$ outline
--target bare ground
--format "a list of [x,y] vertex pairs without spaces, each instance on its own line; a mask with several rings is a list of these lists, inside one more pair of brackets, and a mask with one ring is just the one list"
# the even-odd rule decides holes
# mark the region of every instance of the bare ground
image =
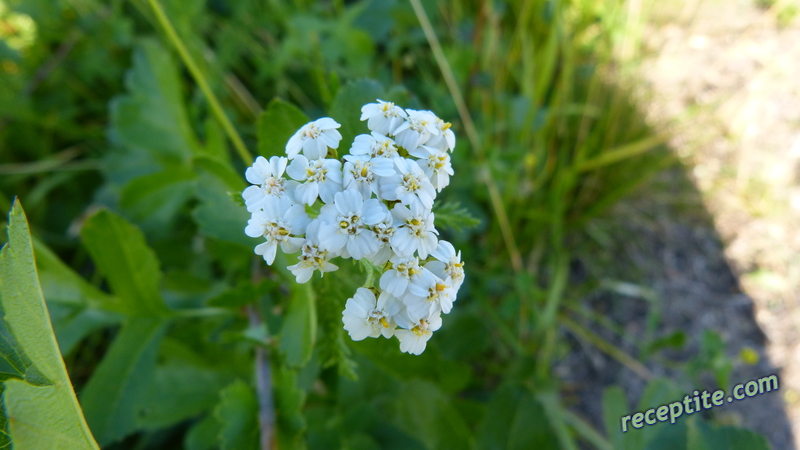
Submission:
[[[617,214],[625,219],[615,253],[639,270],[635,276],[661,300],[650,304],[634,289],[626,295],[610,292],[583,299],[584,305],[625,328],[623,337],[593,325],[596,332],[623,350],[636,355],[636,341],[646,335],[646,314],[657,313],[661,318],[657,336],[680,330],[687,334],[687,344],[681,351],[665,353],[666,358],[653,358],[645,363],[652,375],[674,379],[683,387],[691,384],[684,369],[674,367],[668,361],[687,361],[697,354],[704,330],[711,329],[723,336],[728,358],[735,365],[729,381],[734,384],[778,373],[781,390],[714,409],[717,420],[741,425],[765,434],[774,449],[800,448],[800,19],[786,21],[786,8],[800,7],[796,0],[688,0],[672,2],[649,2],[650,13],[643,29],[645,55],[634,74],[648,119],[656,127],[670,131],[669,147],[680,156],[683,167],[669,171],[638,197],[619,204]],[[601,391],[603,386],[622,384],[634,406],[647,381],[626,366],[587,345],[575,344],[580,350],[567,356],[555,370],[575,389],[575,407],[602,429]],[[592,270],[607,271],[595,262],[583,262]],[[706,374],[703,383],[715,384]]]

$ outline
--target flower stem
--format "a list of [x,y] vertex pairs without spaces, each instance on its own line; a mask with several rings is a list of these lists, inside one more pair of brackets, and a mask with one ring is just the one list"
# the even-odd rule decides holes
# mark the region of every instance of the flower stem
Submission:
[[209,84],[199,67],[195,62],[188,50],[179,36],[160,5],[157,0],[148,0],[157,20],[164,30],[168,38],[177,51],[193,78],[200,88],[210,104],[213,113],[226,132],[238,154],[246,165],[253,165],[253,159],[240,136],[223,110],[220,103],[211,89]]

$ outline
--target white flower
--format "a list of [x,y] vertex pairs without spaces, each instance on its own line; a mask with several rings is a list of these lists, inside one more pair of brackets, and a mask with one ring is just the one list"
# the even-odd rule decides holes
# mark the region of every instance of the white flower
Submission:
[[441,279],[426,269],[420,275],[420,279],[416,282],[409,285],[408,290],[410,295],[403,296],[403,302],[407,309],[408,316],[412,319],[422,318],[434,313],[440,311],[446,314],[450,312],[456,297],[456,291],[451,278]]
[[244,232],[251,237],[265,237],[266,241],[255,247],[255,254],[262,255],[267,264],[271,265],[274,261],[278,244],[280,244],[282,249],[285,253],[293,253],[299,250],[305,241],[304,238],[292,237],[292,235],[303,235],[310,221],[302,205],[291,205],[288,198],[280,199],[268,198],[264,203],[264,209],[254,212]]
[[341,125],[329,117],[324,117],[314,121],[310,122],[299,129],[289,140],[286,146],[286,152],[290,160],[296,157],[302,149],[304,155],[311,160],[323,158],[327,155],[328,147],[337,149],[342,137],[338,130]]
[[441,278],[447,278],[448,276],[452,279],[454,289],[458,290],[464,281],[464,264],[461,260],[461,252],[456,253],[456,251],[452,244],[443,240],[439,240],[437,248],[430,254],[438,261],[432,261],[425,264],[425,268],[429,269],[432,273]]
[[454,174],[450,160],[450,156],[446,151],[437,149],[426,145],[417,148],[409,153],[419,158],[418,164],[433,186],[439,192],[449,184],[449,177]]
[[390,241],[395,232],[394,221],[393,216],[389,213],[387,213],[384,219],[371,227],[379,241],[380,248],[376,253],[367,256],[370,261],[377,266],[383,266],[394,254],[391,248]]
[[376,338],[381,335],[387,338],[391,338],[396,327],[393,317],[403,308],[402,302],[398,299],[386,292],[382,292],[376,300],[374,293],[368,288],[358,288],[354,296],[347,300],[342,318],[345,329],[354,341],[359,341],[369,337]]
[[[372,132],[371,135],[363,134],[356,136],[350,150],[350,154],[354,156],[365,157],[371,160],[374,164],[378,165],[385,160],[393,161],[394,159],[399,157],[398,149],[394,140],[386,136],[376,132]],[[378,173],[382,176],[388,176],[392,173]],[[394,173],[394,167],[392,163],[391,172]],[[388,170],[390,168],[387,164],[384,169]]]
[[333,253],[339,253],[346,248],[346,253],[356,259],[360,259],[367,255],[372,254],[378,251],[380,243],[374,232],[366,228],[367,225],[375,225],[385,218],[387,214],[387,208],[376,199],[369,199],[365,201],[359,192],[355,190],[347,190],[336,193],[332,204],[328,204],[322,207],[318,218],[321,223],[319,240],[321,247]]
[[380,198],[380,191],[378,182],[380,173],[386,176],[395,174],[394,165],[391,160],[384,158],[374,158],[372,161],[365,156],[346,155],[343,172],[343,184],[345,189],[353,189],[357,190],[362,194],[363,198],[370,198],[373,192]]
[[431,208],[433,204],[433,200],[436,196],[436,191],[428,178],[417,162],[409,159],[399,158],[395,158],[395,164],[398,170],[398,174],[383,178],[381,181],[381,190],[382,198],[388,200],[399,200],[405,205],[419,204],[427,209]]
[[368,120],[367,125],[370,130],[385,135],[390,134],[394,134],[395,129],[402,124],[404,119],[409,115],[401,108],[394,105],[394,103],[381,101],[379,98],[376,103],[365,104],[361,109],[362,113],[360,121]]
[[429,111],[419,111],[407,109],[408,119],[395,130],[395,142],[410,152],[418,146],[426,143],[431,137],[439,134],[439,130],[436,126],[437,117]]
[[318,196],[325,203],[331,202],[336,192],[340,192],[342,180],[341,162],[335,159],[317,159],[309,161],[304,155],[298,155],[287,168],[288,175],[300,183],[295,190],[295,197],[298,202],[308,205],[312,205]]
[[339,267],[329,262],[329,259],[333,256],[329,252],[320,248],[318,240],[319,238],[319,220],[314,220],[308,226],[306,236],[306,240],[302,247],[298,264],[286,267],[296,276],[296,282],[301,284],[307,282],[313,274],[314,270],[318,270],[322,273],[334,271]]
[[282,198],[287,197],[293,199],[293,191],[296,183],[288,182],[282,176],[286,168],[288,158],[274,156],[268,161],[262,156],[258,156],[251,167],[247,168],[245,175],[247,181],[256,186],[250,186],[245,189],[242,195],[249,212],[253,212],[261,209],[264,201],[267,197]]
[[419,259],[413,256],[407,257],[395,256],[390,259],[392,263],[392,268],[383,273],[380,279],[380,288],[399,298],[403,297],[410,284],[417,283],[421,281],[423,272],[430,272],[419,265]]
[[413,204],[410,209],[397,203],[391,211],[394,220],[395,232],[390,241],[392,248],[398,255],[410,256],[417,250],[421,259],[425,259],[436,248],[438,243],[437,232],[434,227],[434,214],[418,204]]
[[431,337],[433,332],[437,330],[441,327],[442,321],[438,312],[428,317],[417,320],[412,320],[402,311],[395,316],[395,320],[402,329],[396,329],[394,333],[400,341],[400,351],[416,355],[420,354],[425,350],[427,342]]
[[443,151],[453,151],[455,146],[455,135],[451,129],[451,124],[437,117],[436,116],[435,123],[436,128],[440,133],[431,137],[426,143],[426,145],[431,146]]

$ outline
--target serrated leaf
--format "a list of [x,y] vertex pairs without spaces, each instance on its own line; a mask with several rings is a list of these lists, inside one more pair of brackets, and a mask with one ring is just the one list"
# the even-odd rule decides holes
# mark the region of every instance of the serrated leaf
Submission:
[[85,245],[100,272],[104,274],[112,290],[121,301],[125,311],[131,314],[145,316],[153,316],[162,315],[168,311],[159,291],[161,276],[158,259],[153,251],[147,245],[142,232],[119,216],[107,210],[101,210],[88,219],[80,232]]
[[480,220],[473,216],[457,202],[442,202],[435,205],[433,211],[435,216],[436,226],[439,228],[448,228],[458,232],[463,230],[472,228],[480,224]]
[[3,394],[6,412],[9,419],[9,429],[15,448],[54,448],[99,449],[87,425],[73,390],[53,332],[38,279],[30,234],[26,218],[18,200],[13,206],[9,219],[8,242],[0,252],[0,295],[4,318],[15,339],[18,350],[22,350],[41,374],[43,380],[49,380],[48,385],[36,386],[21,380],[6,380]]
[[268,159],[272,156],[285,156],[285,148],[288,141],[298,129],[311,120],[299,109],[295,106],[278,98],[274,98],[267,106],[266,110],[259,116],[257,125],[258,135],[258,154]]
[[258,407],[257,399],[252,388],[241,380],[237,380],[224,389],[220,395],[220,402],[213,413],[220,425],[219,446],[222,450],[250,450],[259,448]]
[[166,327],[166,321],[162,319],[135,317],[124,324],[105,356],[89,380],[81,395],[87,420],[95,434],[99,443],[104,446],[117,441],[138,429],[140,411],[140,399],[146,396],[151,385],[156,364],[157,350]]
[[288,309],[280,335],[280,349],[285,356],[287,364],[292,367],[298,367],[303,365],[310,359],[316,334],[317,321],[316,308],[316,300],[314,291],[308,283],[299,285],[293,283],[291,288],[292,292]]
[[133,66],[126,75],[125,83],[128,93],[124,96],[115,98],[111,104],[111,133],[112,141],[132,151],[147,153],[157,161],[164,163],[186,160],[192,153],[198,153],[200,147],[192,130],[181,94],[182,90],[178,69],[169,52],[156,40],[146,39],[141,41],[133,57]]
[[203,173],[197,183],[197,193],[200,203],[193,213],[194,218],[199,227],[201,234],[252,249],[259,241],[245,235],[244,230],[250,217],[245,207],[237,204],[228,194],[228,188],[224,181],[208,173]]
[[339,149],[339,155],[345,154],[357,135],[370,133],[365,122],[360,121],[362,106],[368,103],[373,103],[383,95],[383,88],[378,82],[371,80],[360,80],[347,84],[339,89],[330,107],[330,116],[342,125],[339,131],[343,137],[340,145],[345,147]]

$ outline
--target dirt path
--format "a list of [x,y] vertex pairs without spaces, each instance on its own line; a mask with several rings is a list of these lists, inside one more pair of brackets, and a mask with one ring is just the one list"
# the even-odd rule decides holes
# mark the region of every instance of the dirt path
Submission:
[[[725,256],[744,291],[753,301],[757,325],[766,335],[766,356],[780,371],[781,391],[792,430],[795,448],[800,448],[800,18],[787,22],[787,8],[800,7],[796,0],[780,1],[769,9],[767,0],[695,0],[653,9],[645,35],[651,55],[644,60],[640,71],[652,97],[647,111],[654,123],[671,125],[674,137],[670,143],[684,160],[723,241]],[[777,448],[791,448],[790,444],[773,437],[772,442]],[[746,417],[745,422],[755,425],[759,420]],[[737,302],[736,298],[729,298],[725,302]],[[755,427],[768,427],[768,422]]]

